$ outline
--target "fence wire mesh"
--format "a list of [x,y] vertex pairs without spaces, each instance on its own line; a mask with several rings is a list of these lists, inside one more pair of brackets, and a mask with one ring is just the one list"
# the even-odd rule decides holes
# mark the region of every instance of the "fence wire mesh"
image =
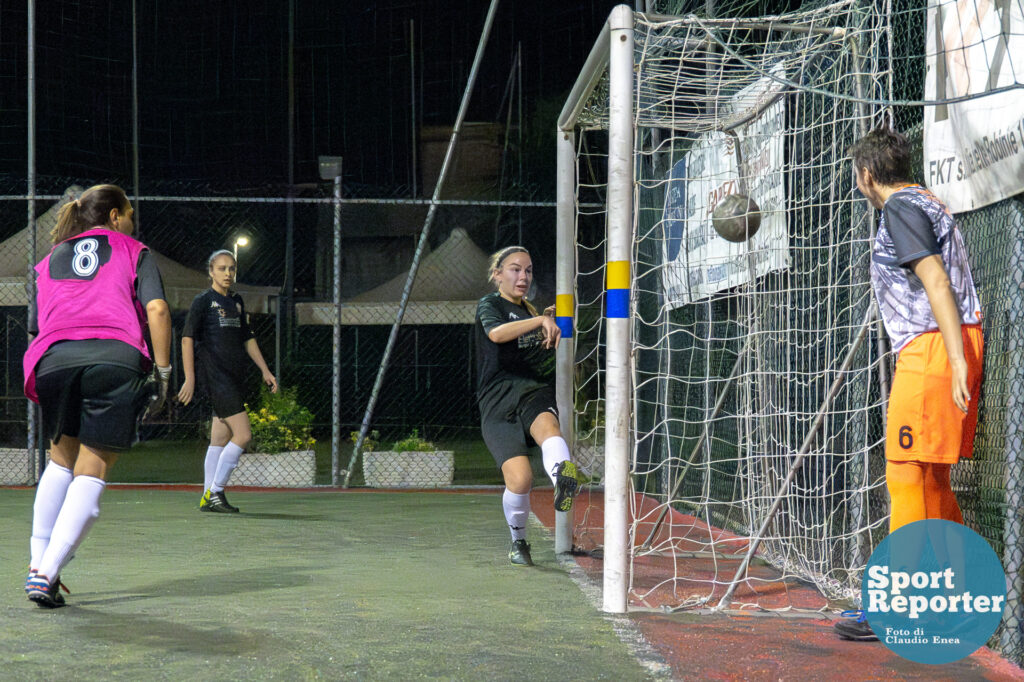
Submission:
[[[315,462],[284,463],[287,485],[331,483],[332,448],[344,466],[351,452],[350,433],[359,429],[395,315],[427,205],[399,197],[371,197],[379,188],[359,186],[344,194],[340,213],[341,323],[337,347],[334,342],[334,208],[330,183],[293,190],[269,184],[254,188],[182,181],[147,182],[148,193],[133,198],[140,238],[156,253],[173,321],[173,390],[183,381],[180,359],[181,332],[191,300],[209,286],[206,260],[213,251],[224,248],[237,250],[239,274],[235,290],[242,295],[258,345],[283,388],[294,388],[297,403],[310,412]],[[553,303],[553,262],[545,263],[544,236],[522,226],[553,222],[553,210],[538,202],[501,202],[482,189],[464,193],[440,208],[372,420],[377,451],[414,434],[444,451],[470,452],[465,480],[472,482],[488,468],[479,440],[479,417],[475,397],[475,340],[472,327],[477,299],[488,291],[486,256],[497,245],[522,238],[537,254],[538,267],[549,269],[538,277],[535,298],[539,304]],[[25,450],[29,409],[22,393],[21,357],[27,344],[28,273],[33,256],[27,224],[28,198],[19,178],[0,178],[0,214],[5,224],[0,291],[5,347],[0,415],[0,447],[11,448],[10,464],[0,463],[0,477],[9,484],[34,483],[40,454]],[[142,425],[139,436],[151,447],[205,449],[199,443],[209,435],[210,407],[202,394],[188,406],[173,401],[163,415]],[[37,184],[35,261],[43,258],[50,246],[48,235],[60,204],[95,181],[78,178],[41,176]],[[424,484],[421,479],[396,476],[377,454],[374,474],[385,474],[384,485]],[[429,456],[393,466],[402,472],[438,469]],[[249,409],[258,411],[260,380],[254,366],[249,375]],[[332,379],[336,353],[341,393],[335,416]],[[136,470],[136,480],[166,480],[167,472]],[[337,419],[341,442],[332,444],[332,419]],[[242,471],[238,481],[257,480]],[[198,471],[177,478],[191,482]],[[487,480],[497,477],[491,462]],[[444,465],[441,479],[453,479]]]

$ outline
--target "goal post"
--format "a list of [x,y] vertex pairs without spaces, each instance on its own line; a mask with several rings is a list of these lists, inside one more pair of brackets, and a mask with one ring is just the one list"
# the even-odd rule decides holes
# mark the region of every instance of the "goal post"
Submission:
[[[558,266],[575,267],[574,278],[558,276],[558,299],[571,302],[572,362],[563,359],[557,379],[560,399],[571,403],[573,452],[596,444],[604,468],[594,476],[603,487],[603,523],[591,533],[586,521],[573,532],[600,538],[604,562],[604,611],[623,612],[633,598],[686,605],[729,610],[751,602],[766,609],[754,586],[776,579],[750,570],[754,553],[778,578],[810,581],[829,599],[854,599],[864,559],[887,514],[879,477],[868,456],[880,449],[885,388],[884,349],[868,341],[877,324],[866,274],[873,216],[856,202],[845,150],[877,112],[863,105],[885,77],[860,56],[871,49],[877,29],[854,4],[841,2],[805,12],[745,20],[637,14],[624,4],[613,9],[558,120]],[[762,229],[745,244],[729,244],[712,233],[709,214],[721,198],[747,188],[765,215]],[[715,565],[708,576],[677,573],[656,580],[644,563],[686,555],[706,557]],[[588,216],[583,204],[597,197],[603,208]],[[575,178],[573,193],[560,183]]]

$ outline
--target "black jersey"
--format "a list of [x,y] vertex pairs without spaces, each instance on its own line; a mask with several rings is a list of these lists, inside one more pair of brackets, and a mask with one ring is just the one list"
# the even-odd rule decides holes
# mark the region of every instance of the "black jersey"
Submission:
[[231,292],[226,296],[218,293],[211,288],[195,297],[192,303],[181,336],[194,338],[196,359],[208,376],[212,373],[225,373],[239,381],[243,379],[250,360],[245,349],[245,343],[254,336],[249,326],[242,298],[236,293]]
[[554,349],[543,347],[543,330],[539,328],[505,343],[494,343],[487,336],[490,331],[503,324],[533,317],[525,304],[516,304],[502,298],[497,291],[480,299],[476,313],[475,328],[477,348],[478,397],[482,397],[500,384],[521,385],[526,388],[552,384],[554,377],[555,355]]

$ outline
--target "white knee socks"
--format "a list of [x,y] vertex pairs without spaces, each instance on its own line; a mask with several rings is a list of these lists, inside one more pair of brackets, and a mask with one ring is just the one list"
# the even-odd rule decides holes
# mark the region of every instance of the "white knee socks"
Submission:
[[68,488],[73,479],[73,474],[70,470],[51,461],[46,467],[38,482],[33,511],[32,535],[30,541],[30,568],[37,569],[49,542],[53,528],[65,499]]
[[541,444],[543,467],[551,479],[553,484],[557,485],[557,480],[554,472],[557,465],[562,462],[570,459],[570,455],[568,447],[565,440],[559,436],[554,436],[545,440]]
[[530,499],[529,494],[520,494],[512,493],[506,488],[503,494],[502,502],[505,515],[513,540],[525,539],[527,522],[530,511]]
[[105,487],[105,482],[98,478],[82,475],[74,477],[67,489],[66,497],[54,524],[49,543],[37,567],[38,573],[52,580],[59,576],[62,569],[86,536],[99,514],[99,501]]
[[224,446],[216,446],[210,445],[207,450],[204,465],[204,491],[209,490],[214,480],[216,474],[219,458]]
[[215,475],[209,489],[213,492],[221,492],[227,484],[231,474],[237,466],[240,456],[245,449],[233,442],[229,442],[223,449],[220,454]]

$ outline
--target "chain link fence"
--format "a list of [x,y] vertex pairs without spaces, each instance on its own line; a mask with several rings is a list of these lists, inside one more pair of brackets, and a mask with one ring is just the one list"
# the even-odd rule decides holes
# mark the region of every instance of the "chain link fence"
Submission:
[[[224,248],[237,250],[239,272],[236,290],[242,295],[258,345],[282,387],[294,389],[297,403],[310,412],[315,464],[311,471],[307,461],[284,465],[287,485],[332,484],[332,470],[349,463],[353,444],[349,435],[360,426],[395,316],[427,206],[424,201],[358,196],[380,192],[379,188],[355,186],[344,195],[339,224],[341,316],[337,345],[334,340],[334,209],[331,184],[301,187],[291,193],[279,186],[244,188],[178,181],[147,184],[146,193],[134,198],[140,238],[156,253],[172,315],[172,393],[181,383],[181,333],[191,300],[207,288],[206,261],[212,252]],[[379,450],[413,435],[431,442],[439,451],[455,451],[462,466],[455,482],[496,482],[500,479],[479,439],[473,323],[477,299],[489,290],[485,261],[496,242],[523,237],[522,225],[553,221],[553,210],[530,201],[517,206],[469,195],[440,208],[371,422],[377,436],[369,446]],[[27,343],[28,272],[32,258],[41,259],[49,249],[48,234],[60,204],[92,182],[76,178],[43,176],[38,182],[36,251],[33,257],[27,225],[28,199],[19,180],[9,178],[0,211],[6,226],[0,295],[5,341],[2,400],[0,404],[0,446],[18,453],[0,461],[0,476],[9,484],[33,484],[41,454],[25,450],[32,422],[22,390],[21,358]],[[173,401],[163,414],[141,426],[142,452],[174,451],[197,463],[209,433],[210,407],[202,393],[188,406]],[[132,461],[131,480],[194,481],[201,475],[201,465],[174,473],[157,466],[148,474],[146,457]],[[539,274],[535,298],[542,305],[553,302],[553,262],[546,263],[549,272]],[[249,409],[258,411],[260,380],[254,366],[249,373]],[[543,238],[533,245],[529,236],[539,268],[545,268]],[[338,410],[334,411],[333,381],[336,355],[340,392]],[[366,482],[359,467],[353,482]],[[333,426],[340,432],[339,442],[332,442]]]

